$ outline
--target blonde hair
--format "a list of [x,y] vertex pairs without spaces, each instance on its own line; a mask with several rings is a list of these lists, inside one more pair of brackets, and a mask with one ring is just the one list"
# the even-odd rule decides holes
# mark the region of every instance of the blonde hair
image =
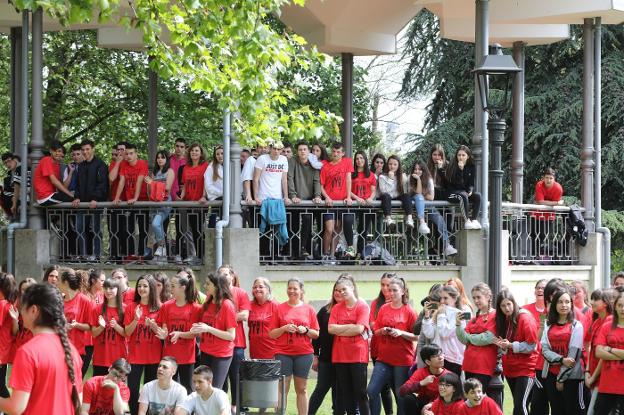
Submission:
[[[271,301],[272,299],[272,288],[270,282],[267,278],[263,277],[258,277],[253,281],[252,286],[252,290],[254,285],[258,282],[262,283],[263,284],[267,287],[268,291],[267,301]],[[252,293],[253,301],[257,303],[255,296],[254,297]]]

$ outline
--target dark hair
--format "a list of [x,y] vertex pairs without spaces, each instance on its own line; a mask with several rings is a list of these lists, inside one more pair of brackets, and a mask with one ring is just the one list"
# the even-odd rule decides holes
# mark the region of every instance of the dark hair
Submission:
[[202,376],[205,380],[209,381],[213,379],[213,373],[210,367],[209,367],[205,365],[201,365],[197,367],[193,370],[193,375],[198,375]]
[[548,175],[552,175],[554,177],[556,176],[556,172],[552,167],[548,167],[544,169],[543,172],[542,176]]
[[[219,145],[214,148],[212,160],[211,165],[212,163],[212,181],[215,182],[222,178],[219,174],[219,169],[218,167],[219,163],[217,159],[217,151],[219,150],[223,150],[223,145]],[[217,165],[217,167],[214,166]]]
[[284,141],[283,144],[283,149],[290,148],[292,149],[292,146],[290,142],[286,141]]
[[554,278],[549,280],[544,289],[544,301],[546,305],[550,304],[552,297],[556,291],[561,290],[567,290],[567,286],[563,280],[559,278]]
[[359,173],[358,171],[358,167],[356,165],[356,159],[358,155],[362,156],[364,160],[363,173],[365,178],[366,178],[370,177],[371,171],[368,163],[368,159],[364,151],[356,151],[353,158],[353,163],[354,171],[352,174],[352,179],[356,179]]
[[17,298],[19,294],[16,282],[13,274],[8,273],[4,272],[0,272],[0,291],[6,300],[10,303],[14,303]]
[[[376,305],[375,309],[373,313],[373,317],[376,318],[380,308],[385,304],[386,300],[384,295],[381,289],[380,290],[376,300]],[[388,272],[386,272],[381,276],[380,281],[387,278],[387,279],[391,279],[395,277],[396,277],[396,273]]]
[[331,148],[336,150],[341,149],[345,148],[344,147],[343,143],[340,141],[335,141],[331,143]]
[[44,272],[43,278],[43,282],[48,282],[48,278],[50,273],[55,270],[57,271],[61,268],[57,265],[51,265],[51,266],[47,268]]
[[101,275],[105,275],[104,271],[100,269],[90,269],[89,271],[88,286],[88,290],[91,290],[95,281],[99,280],[99,279]]
[[[505,338],[511,342],[514,338],[518,324],[520,310],[511,292],[507,289],[503,289],[498,294],[496,298],[496,334],[500,337]],[[507,316],[502,312],[500,306],[504,300],[508,300],[512,302],[513,306],[513,311],[510,319],[508,320]],[[507,334],[511,330],[511,334],[508,338]]]
[[620,278],[624,278],[624,271],[620,271],[616,273],[615,273],[612,280],[612,285],[614,284],[616,280]]
[[115,148],[120,147],[118,146],[122,146],[126,147],[130,144],[128,142],[124,141],[120,141],[115,144]]
[[416,160],[413,164],[409,173],[410,193],[414,194],[417,186],[417,180],[412,176],[416,166],[419,166],[422,172],[420,179],[422,187],[422,195],[430,193],[434,191],[434,189],[429,189],[431,178],[431,174],[426,164],[420,160]]
[[[156,152],[152,173],[155,175],[159,173],[165,173],[169,170],[170,166],[170,158],[169,154],[166,150],[162,149]],[[160,155],[166,159],[164,166],[161,169],[158,165],[157,160]]]
[[433,343],[428,345],[424,345],[421,349],[419,354],[422,360],[425,362],[428,360],[431,360],[431,358],[436,356],[442,353],[442,350],[437,344]]
[[474,164],[472,153],[468,146],[460,145],[456,151],[454,156],[451,161],[447,170],[446,171],[446,178],[449,180],[453,180],[454,176],[459,169],[457,155],[460,151],[464,151],[468,156],[466,163],[466,167]]
[[215,294],[207,297],[203,305],[203,310],[206,311],[210,303],[214,303],[216,306],[216,310],[218,313],[225,299],[232,301],[233,299],[232,295],[230,291],[228,279],[220,273],[209,273],[207,276],[207,281],[210,281],[215,287]]
[[112,363],[109,369],[113,369],[122,374],[126,376],[130,374],[131,370],[131,366],[129,362],[124,358],[119,358]]
[[[103,287],[106,288],[117,288],[117,293],[115,298],[116,302],[115,307],[117,310],[120,322],[123,322],[124,318],[123,305],[123,294],[119,288],[119,284],[117,280],[111,278],[107,278],[104,282]],[[108,323],[107,317],[108,301],[109,300],[105,299],[102,306],[102,315],[106,322]]]
[[330,313],[332,308],[337,304],[337,302],[334,297],[334,292],[335,292],[338,281],[334,282],[332,289],[331,297],[328,303],[324,306],[326,311],[329,313]]
[[[590,298],[595,301],[600,300],[604,302],[606,306],[606,315],[612,315],[614,310],[614,306],[613,299],[615,296],[615,292],[611,289],[595,289],[591,294]],[[599,318],[598,313],[594,312],[592,314],[592,322]]]
[[125,148],[126,146],[126,151],[129,150],[134,149],[132,150],[137,150],[137,146],[133,143],[127,142]]
[[81,147],[82,147],[81,143],[73,143],[75,144],[71,145],[70,150],[72,152],[77,151],[81,151]]
[[183,277],[176,274],[172,279],[174,278],[178,279],[178,283],[185,288],[185,302],[190,303],[196,302],[198,297],[198,293],[196,288],[194,279],[188,277]]
[[558,323],[559,319],[559,315],[556,308],[557,303],[562,296],[567,294],[570,298],[571,303],[569,312],[566,317],[567,322],[572,322],[574,319],[574,308],[572,302],[572,297],[569,291],[566,287],[555,292],[552,300],[551,306],[549,308],[548,317],[547,321],[549,325],[553,325]]
[[318,146],[321,151],[321,156],[319,157],[319,161],[323,161],[323,160],[327,161],[329,159],[326,148],[322,143],[318,142],[314,142],[311,146],[311,150],[314,146]]
[[464,381],[463,390],[464,388],[464,393],[467,394],[471,391],[477,388],[479,388],[483,389],[482,383],[477,379],[475,378],[469,378]]
[[534,288],[536,288],[543,282],[547,282],[547,279],[542,279],[538,280],[535,284]]
[[359,300],[359,297],[356,284],[355,279],[351,274],[347,273],[341,273],[338,277],[336,281],[336,283],[334,287],[339,284],[344,285],[350,285],[353,290],[355,298]]
[[174,143],[181,143],[186,144],[186,140],[184,138],[178,137],[176,138]]
[[177,370],[178,365],[177,360],[175,357],[171,356],[163,356],[160,360],[161,362],[164,361],[168,362],[172,364],[174,371],[174,375]]
[[613,315],[611,328],[612,330],[616,329],[619,321],[619,316],[616,311],[616,305],[619,300],[624,297],[624,291],[618,291],[618,293],[615,297],[613,301]]
[[151,273],[139,276],[136,282],[136,287],[133,301],[137,304],[140,304],[141,300],[141,296],[139,295],[138,288],[139,282],[143,280],[147,282],[149,289],[148,303],[149,309],[152,312],[159,310],[161,306],[161,302],[157,294],[156,282]]
[[307,141],[303,140],[299,140],[296,144],[296,149],[298,150],[300,146],[304,145],[310,149],[310,146]]
[[373,171],[375,170],[375,162],[379,159],[383,160],[385,167],[386,161],[386,159],[384,155],[380,153],[376,153],[372,158],[370,164],[370,170]]
[[17,289],[18,291],[18,296],[21,296],[21,292],[24,285],[26,284],[30,285],[29,286],[37,283],[36,280],[30,277],[28,277],[19,282]]
[[74,269],[64,267],[59,270],[59,277],[62,282],[66,282],[71,290],[77,291],[81,289],[82,285],[82,278],[78,275]]
[[9,152],[6,152],[1,155],[1,160],[4,161],[11,159],[15,158],[14,157],[13,153]]
[[162,289],[160,295],[160,300],[163,304],[171,298],[171,286],[169,278],[165,272],[161,271],[157,271],[157,272],[153,274],[154,280],[158,283],[162,284]]
[[395,179],[397,182],[397,190],[400,194],[404,194],[407,189],[403,189],[403,173],[401,161],[399,157],[395,155],[389,156],[385,165],[384,166],[382,174],[387,175],[389,171],[389,160],[396,160],[398,163],[398,168],[395,174]]
[[65,148],[62,143],[58,140],[52,140],[50,144],[50,149],[51,151],[55,151],[61,149],[63,150],[63,153],[65,153]]
[[[64,353],[64,359],[67,366],[69,379],[72,386],[71,398],[75,414],[78,414],[81,406],[80,399],[76,385],[75,369],[71,351],[72,351],[66,329],[67,322],[65,317],[63,300],[59,290],[46,283],[38,283],[32,285],[27,288],[21,298],[21,305],[22,309],[26,309],[32,306],[37,306],[39,310],[39,316],[33,325],[53,329],[59,337]],[[47,353],[43,349],[40,353]]]
[[460,293],[454,286],[446,284],[441,287],[441,291],[443,291],[447,293],[451,297],[455,300],[455,308],[462,310],[462,300],[460,294]]
[[409,303],[409,290],[405,281],[403,277],[394,276],[391,280],[389,284],[394,284],[399,285],[404,292],[402,296],[402,304],[406,305],[407,304]]
[[203,147],[198,143],[194,143],[189,146],[189,147],[186,154],[187,158],[187,163],[189,166],[193,166],[190,154],[193,149],[195,148],[199,148],[200,150],[200,157],[198,163],[198,165],[200,165],[206,161],[205,157],[205,153]]
[[85,139],[87,140],[83,140],[80,144],[81,149],[83,146],[88,145],[92,147],[93,149],[95,146],[95,142],[89,139]]
[[437,143],[432,146],[430,151],[428,160],[427,161],[427,165],[431,175],[434,181],[434,185],[439,187],[443,187],[445,177],[442,175],[438,175],[438,167],[434,162],[432,156],[434,152],[440,152],[443,162],[445,168],[448,163],[445,156],[445,151],[442,145]]
[[461,380],[458,375],[454,373],[449,371],[441,375],[438,379],[438,383],[445,383],[453,386],[454,392],[451,398],[452,403],[463,399],[463,395],[462,384]]

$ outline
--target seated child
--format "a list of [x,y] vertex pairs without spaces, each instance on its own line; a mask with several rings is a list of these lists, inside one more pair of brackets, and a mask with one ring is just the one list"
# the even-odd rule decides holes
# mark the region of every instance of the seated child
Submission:
[[426,366],[415,371],[411,376],[401,387],[399,391],[400,395],[404,397],[405,414],[420,414],[423,407],[438,397],[438,386],[439,376],[450,372],[444,368],[444,358],[441,348],[435,344],[423,346],[419,354]]
[[501,409],[494,400],[484,394],[481,382],[474,378],[469,378],[464,383],[464,393],[467,399],[459,415],[504,415]]
[[438,384],[439,397],[424,407],[422,413],[424,415],[459,415],[464,407],[463,393],[461,379],[454,372],[449,372],[440,376]]
[[213,373],[209,367],[204,365],[200,365],[193,371],[193,383],[195,391],[189,395],[183,402],[177,405],[175,415],[188,415],[192,414],[199,415],[231,415],[231,410],[230,403],[227,395],[223,390],[212,387]]

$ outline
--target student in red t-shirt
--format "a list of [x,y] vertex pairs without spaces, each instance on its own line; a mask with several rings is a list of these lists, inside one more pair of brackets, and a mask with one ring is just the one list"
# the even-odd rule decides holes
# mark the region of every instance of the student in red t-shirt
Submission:
[[466,345],[462,367],[466,378],[478,378],[486,393],[497,363],[498,347],[493,343],[496,331],[496,311],[491,307],[492,295],[490,287],[484,283],[478,283],[471,290],[473,301],[477,309],[476,314],[466,325],[465,329],[462,329],[461,324],[462,313],[456,313],[456,333],[459,340]]
[[[406,284],[403,278],[392,276],[388,281],[386,289],[390,300],[381,306],[372,324],[373,330],[373,338],[377,345],[377,354],[372,375],[367,390],[370,402],[371,414],[378,415],[381,411],[380,394],[388,384],[395,390],[397,409],[398,414],[404,414],[404,400],[398,391],[408,378],[409,367],[413,364],[415,349],[414,343],[418,338],[413,332],[417,317],[416,313],[409,304],[409,296]],[[375,306],[381,299],[377,297]],[[388,278],[388,274],[383,274]]]
[[12,392],[11,398],[0,398],[0,410],[6,413],[30,415],[49,414],[78,414],[80,410],[80,393],[82,393],[81,360],[75,348],[68,340],[62,300],[60,292],[49,284],[39,283],[27,288],[21,298],[20,311],[25,327],[33,333],[33,338],[16,351],[11,373],[10,384]]
[[348,415],[355,415],[358,408],[360,414],[366,415],[370,413],[366,389],[367,371],[369,356],[368,338],[370,333],[368,320],[370,311],[366,302],[358,298],[355,284],[353,279],[340,276],[336,282],[335,289],[343,295],[343,301],[332,307],[328,324],[328,332],[334,336],[332,351],[332,362],[336,368],[337,399],[340,407],[345,409]]
[[127,271],[123,268],[115,268],[111,273],[111,279],[118,281],[119,290],[122,296],[122,301],[126,307],[134,301],[135,297],[135,289],[131,288],[128,283],[128,275]]
[[614,312],[612,322],[607,322],[603,325],[596,341],[597,348],[596,353],[596,357],[602,359],[603,365],[598,388],[598,393],[594,414],[609,414],[611,410],[624,404],[624,384],[622,381],[622,376],[624,364],[624,292],[618,292],[616,300],[614,302]]
[[13,305],[17,298],[18,292],[14,276],[8,273],[0,272],[0,397],[8,398],[9,392],[6,386],[6,380],[7,368],[14,343],[14,337],[18,329],[18,311]]
[[512,393],[514,405],[513,415],[524,415],[528,413],[528,399],[534,383],[535,371],[535,365],[537,358],[538,329],[532,316],[528,311],[519,308],[510,290],[504,289],[496,297],[496,332],[497,336],[494,342],[503,352],[502,360],[503,372]]
[[[91,309],[101,306],[104,300],[103,289],[103,284],[106,278],[105,274],[102,270],[96,269],[90,269],[87,282],[83,292],[88,297],[91,302]],[[90,330],[85,336],[85,358],[83,361],[82,375],[85,376],[93,357],[93,338]]]
[[[368,160],[364,151],[356,151],[354,158],[354,171],[351,175],[351,197],[360,206],[369,205],[375,200],[376,192],[377,179],[374,173],[370,171]],[[372,234],[372,229],[373,217],[370,215],[366,215],[361,212],[357,212],[358,232],[358,237],[357,248],[358,252],[362,252],[366,238],[361,236]]]
[[273,359],[275,354],[275,340],[269,336],[269,324],[274,315],[277,311],[278,304],[272,297],[271,286],[269,280],[263,277],[259,277],[254,280],[252,287],[253,300],[251,301],[248,321],[249,331],[249,354],[252,359]]
[[[113,261],[121,261],[122,257],[128,252],[128,245],[130,238],[128,231],[127,217],[121,209],[112,209],[110,212],[109,226],[110,240],[110,259]],[[112,202],[116,196],[120,178],[119,173],[123,165],[127,163],[126,158],[126,147],[127,143],[122,141],[117,143],[113,152],[111,161],[109,167],[109,196]],[[120,197],[122,201],[126,200],[123,192]]]
[[60,268],[60,279],[58,287],[64,297],[64,310],[66,319],[68,323],[68,337],[81,356],[84,366],[86,357],[85,341],[87,336],[91,334],[91,329],[90,322],[93,311],[93,303],[81,291],[82,282],[80,277],[72,268]]
[[32,332],[24,326],[23,318],[19,310],[21,309],[20,302],[20,298],[28,287],[37,283],[33,278],[26,278],[18,284],[18,290],[19,296],[15,303],[15,307],[11,313],[11,317],[15,318],[15,310],[19,313],[17,320],[18,327],[8,361],[13,365],[16,351],[23,345],[33,338]]
[[131,365],[131,372],[128,379],[128,383],[131,398],[130,403],[131,412],[135,414],[138,410],[139,391],[142,375],[144,384],[155,379],[162,352],[162,339],[164,339],[164,331],[158,327],[157,323],[159,310],[161,305],[156,289],[156,283],[153,277],[148,274],[140,276],[137,280],[134,301],[127,305],[124,315],[124,329],[128,342],[128,361]]
[[465,406],[463,398],[463,391],[461,379],[458,375],[452,372],[447,372],[439,377],[438,382],[438,388],[439,396],[435,400],[424,407],[422,413],[424,415],[459,415]]
[[47,206],[63,202],[73,202],[74,196],[61,181],[61,177],[60,164],[64,157],[65,153],[65,149],[59,140],[53,140],[50,146],[50,156],[46,156],[41,159],[35,170],[33,177],[33,185],[36,197],[37,203],[42,206]]
[[197,302],[197,292],[194,279],[178,274],[171,278],[171,289],[173,298],[161,307],[158,318],[158,324],[168,334],[164,343],[163,356],[173,356],[178,363],[178,369],[175,380],[184,386],[188,393],[192,392],[192,376],[196,358],[195,354],[196,336],[190,332],[193,323],[198,322],[201,314],[201,307]]
[[[199,201],[204,194],[204,174],[208,167],[204,150],[198,143],[194,143],[189,148],[187,155],[187,162],[182,169],[181,180],[181,189],[180,200],[189,201]],[[198,253],[202,252],[203,246],[202,241],[204,217],[200,210],[192,211],[185,209],[180,212],[181,232],[181,254],[185,263],[192,264],[198,263]]]
[[191,327],[190,333],[201,336],[200,348],[201,352],[200,363],[211,367],[213,374],[212,384],[215,388],[222,389],[225,382],[232,359],[236,332],[236,313],[227,277],[212,273],[207,276],[205,286],[207,298],[202,307],[201,319]]
[[114,361],[108,370],[108,374],[101,376],[94,376],[84,384],[84,390],[81,414],[98,415],[119,415],[127,413],[129,409],[128,404],[130,397],[130,392],[125,383],[127,377],[131,370],[130,365],[123,357]]
[[[534,242],[533,250],[533,256],[548,255],[553,256],[552,250],[547,247],[542,247],[543,244],[547,242],[548,235],[554,233],[556,224],[554,213],[534,212],[531,215],[531,235]],[[547,206],[559,206],[564,204],[562,186],[555,181],[555,170],[549,167],[545,169],[541,180],[536,183],[535,188],[534,200],[536,204]]]
[[541,341],[543,354],[545,361],[542,376],[546,378],[546,391],[553,415],[583,414],[585,410],[582,391],[583,374],[582,359],[583,337],[583,328],[582,323],[575,319],[571,296],[568,290],[563,287],[555,292],[550,303],[548,318],[544,328]]
[[294,382],[297,399],[297,409],[298,415],[308,415],[307,380],[313,359],[313,347],[310,340],[319,337],[319,327],[315,311],[311,306],[303,302],[304,290],[304,284],[299,278],[292,278],[288,280],[287,287],[288,300],[278,306],[278,311],[271,320],[271,326],[270,337],[276,339],[276,359],[281,361],[281,374],[286,377],[286,396],[289,390],[291,379],[294,375]]
[[461,415],[503,415],[503,412],[494,400],[484,394],[483,389],[484,389],[480,381],[475,378],[468,378],[464,383],[464,393],[467,399],[464,404],[459,413]]
[[109,278],[104,281],[104,294],[105,300],[101,306],[93,309],[92,315],[90,321],[91,331],[94,339],[93,376],[102,376],[106,374],[110,365],[116,360],[120,358],[125,358],[127,354],[127,347],[123,323],[124,317],[125,306],[122,300],[122,295],[119,289],[119,285],[117,281]]
[[611,324],[613,317],[613,301],[614,291],[607,289],[597,289],[592,292],[590,299],[592,310],[592,319],[590,326],[585,335],[584,342],[587,347],[587,362],[585,370],[585,386],[590,390],[591,396],[590,402],[588,406],[588,413],[595,413],[594,409],[599,390],[598,389],[603,365],[604,361],[596,356],[598,337],[601,329],[604,324]]
[[436,399],[439,393],[438,388],[439,377],[446,373],[451,373],[444,366],[444,356],[440,347],[435,344],[424,345],[419,352],[421,359],[425,362],[426,366],[416,370],[404,384],[399,388],[399,394],[404,398],[405,414],[420,414],[424,406]]
[[[351,197],[351,178],[354,171],[350,158],[344,158],[344,150],[341,142],[336,142],[332,144],[332,157],[330,162],[324,163],[320,173],[321,191],[323,198],[324,196],[326,206],[332,207],[334,201],[340,201],[344,202],[345,206],[351,206],[353,201]],[[324,227],[323,236],[323,255],[326,261],[333,261],[338,241],[338,236],[343,229],[348,248],[345,254],[348,256],[355,257],[356,253],[352,246],[353,240],[353,227],[354,217],[353,213],[348,213],[337,210],[333,210],[323,214]]]

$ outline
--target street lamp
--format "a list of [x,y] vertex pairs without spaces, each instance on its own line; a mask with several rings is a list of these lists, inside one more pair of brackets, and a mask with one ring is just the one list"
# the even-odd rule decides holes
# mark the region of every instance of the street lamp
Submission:
[[505,111],[509,110],[511,103],[511,91],[515,75],[521,71],[510,55],[503,55],[500,44],[490,48],[490,52],[473,72],[476,76],[483,110],[489,112],[489,120],[487,124],[490,140],[490,150],[491,162],[489,172],[490,181],[489,196],[490,203],[489,218],[490,223],[489,256],[489,271],[488,282],[495,297],[500,290],[501,282],[501,268],[502,196],[502,181],[503,177],[501,148],[504,141],[506,123],[503,117]]

